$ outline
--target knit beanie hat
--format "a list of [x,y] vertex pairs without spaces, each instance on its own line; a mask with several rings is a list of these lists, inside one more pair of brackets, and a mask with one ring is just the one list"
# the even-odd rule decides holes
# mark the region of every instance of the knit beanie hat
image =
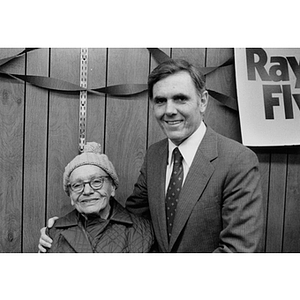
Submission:
[[75,157],[65,168],[63,179],[63,187],[65,192],[69,195],[69,191],[68,187],[70,174],[71,174],[73,170],[81,166],[86,165],[94,165],[99,167],[105,171],[109,175],[113,181],[116,188],[118,187],[119,181],[117,174],[113,165],[105,154],[102,154],[102,150],[101,145],[95,142],[88,142],[84,147],[83,152]]

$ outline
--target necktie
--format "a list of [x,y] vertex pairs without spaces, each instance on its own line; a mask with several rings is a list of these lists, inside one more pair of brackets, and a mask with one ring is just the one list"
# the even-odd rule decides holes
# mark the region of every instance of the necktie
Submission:
[[172,174],[171,175],[170,182],[167,190],[166,201],[166,214],[167,220],[168,238],[170,239],[172,232],[173,223],[176,211],[176,209],[183,180],[183,171],[182,160],[183,158],[178,148],[176,147],[173,151],[173,161],[174,161]]

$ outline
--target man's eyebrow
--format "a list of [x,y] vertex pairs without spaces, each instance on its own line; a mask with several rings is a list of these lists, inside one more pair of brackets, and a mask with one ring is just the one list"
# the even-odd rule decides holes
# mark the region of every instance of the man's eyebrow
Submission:
[[[172,99],[187,99],[191,98],[187,95],[183,93],[179,93],[174,95],[173,94]],[[164,100],[168,98],[164,96],[158,96],[160,95],[156,96],[152,99],[155,100]]]
[[189,95],[188,97],[187,95],[182,93],[180,93],[173,95],[173,97],[172,98],[176,100],[177,99],[189,99]]
[[163,96],[156,96],[152,99],[155,101],[156,100],[163,100],[167,98]]

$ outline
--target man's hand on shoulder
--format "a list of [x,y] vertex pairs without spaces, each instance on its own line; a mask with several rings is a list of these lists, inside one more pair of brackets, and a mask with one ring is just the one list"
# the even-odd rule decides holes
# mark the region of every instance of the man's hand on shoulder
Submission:
[[[42,227],[40,231],[41,235],[39,241],[38,248],[40,253],[45,253],[47,250],[44,248],[51,248],[52,240],[47,234],[46,236],[46,227]],[[50,218],[48,221],[47,227],[50,228],[54,225],[56,219],[57,221],[58,217],[52,217],[54,218]]]

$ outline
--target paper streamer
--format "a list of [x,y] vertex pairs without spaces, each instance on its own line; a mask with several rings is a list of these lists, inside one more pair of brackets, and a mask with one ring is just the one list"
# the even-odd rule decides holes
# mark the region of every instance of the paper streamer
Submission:
[[17,54],[13,56],[1,59],[0,60],[0,67],[12,60],[23,55],[24,54],[37,49],[39,48],[25,48],[24,50]]
[[[159,64],[166,61],[167,61],[172,59],[165,53],[159,49],[157,48],[147,48],[154,58]],[[230,65],[233,65],[234,61],[233,57],[230,58],[222,64],[218,66],[214,67],[205,67],[199,68],[203,75],[207,75],[220,68],[223,67]]]
[[222,67],[224,67],[229,65],[233,65],[234,61],[233,57],[230,58],[222,64],[218,66],[214,67],[206,67],[200,68],[200,71],[205,75],[207,75]]
[[[62,92],[76,92],[85,91],[96,94],[105,94],[118,97],[128,97],[142,93],[147,91],[147,84],[122,84],[90,89],[84,88],[70,82],[49,77],[33,75],[29,75],[13,74],[1,71],[0,70],[0,75],[7,76],[26,82],[38,87],[50,90]],[[224,105],[234,110],[237,110],[237,101],[233,98],[212,90],[208,90],[208,94]],[[161,63],[167,60],[171,60],[171,58],[161,50],[157,48],[147,48],[157,62]],[[207,76],[209,74],[222,67],[233,64],[233,57],[218,66],[214,67],[206,67],[200,69],[203,74]],[[38,49],[39,48],[25,48],[22,52],[10,57],[4,58],[0,60],[0,67],[9,62],[31,51]],[[131,99],[126,98],[127,101]]]
[[156,61],[156,62],[160,64],[161,63],[172,59],[165,53],[161,50],[157,48],[147,48],[150,53],[151,53],[153,57]]
[[231,109],[235,110],[236,112],[238,109],[237,102],[234,98],[223,94],[212,90],[207,89],[208,93],[208,94],[220,102],[224,105]]
[[0,75],[5,76],[11,77],[31,84],[38,87],[43,88],[50,90],[64,92],[75,92],[86,91],[90,93],[99,94],[107,94],[113,96],[123,97],[127,96],[131,96],[147,91],[147,84],[125,84],[115,85],[93,89],[87,89],[78,85],[65,81],[49,77],[41,76],[26,75],[14,74],[3,72],[0,71]]
[[[124,84],[114,85],[106,87],[102,87],[93,89],[87,89],[75,84],[62,80],[44,76],[32,75],[28,75],[14,74],[0,71],[0,75],[7,77],[9,77],[26,82],[38,87],[50,90],[62,92],[75,92],[86,91],[90,93],[99,94],[105,94],[118,97],[126,97],[135,95],[147,91],[147,84]],[[13,56],[1,59],[0,62],[0,67],[12,60],[18,58],[24,54],[39,48],[27,48],[19,53]]]

